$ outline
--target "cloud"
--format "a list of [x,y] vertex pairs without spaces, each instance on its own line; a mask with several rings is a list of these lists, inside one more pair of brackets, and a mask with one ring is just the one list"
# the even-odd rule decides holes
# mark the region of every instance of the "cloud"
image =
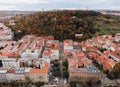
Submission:
[[43,4],[44,3],[48,3],[44,0],[0,0],[0,4],[39,4],[39,3]]

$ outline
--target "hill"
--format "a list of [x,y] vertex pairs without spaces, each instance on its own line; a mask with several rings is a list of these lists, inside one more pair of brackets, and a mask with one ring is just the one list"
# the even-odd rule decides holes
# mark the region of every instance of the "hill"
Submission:
[[[19,22],[14,26],[10,26],[15,33],[15,39],[17,39],[21,37],[26,34],[36,34],[37,36],[46,35],[51,35],[55,36],[55,39],[64,40],[64,39],[68,39],[79,40],[79,41],[87,39],[92,37],[92,36],[104,34],[113,34],[113,36],[116,32],[120,32],[120,17],[118,16],[104,15],[98,12],[92,11],[74,10],[61,10],[57,11],[52,11],[38,12],[25,16],[24,16],[21,18],[13,18]],[[83,34],[83,37],[81,38],[75,38],[75,34]]]

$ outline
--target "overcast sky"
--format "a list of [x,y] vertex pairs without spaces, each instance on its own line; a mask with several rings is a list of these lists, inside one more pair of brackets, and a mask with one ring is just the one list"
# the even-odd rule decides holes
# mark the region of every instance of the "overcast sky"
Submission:
[[43,9],[45,10],[60,9],[87,9],[87,5],[88,6],[90,10],[95,9],[110,10],[120,10],[120,0],[0,0],[0,10],[21,10],[34,11],[32,10],[38,11]]

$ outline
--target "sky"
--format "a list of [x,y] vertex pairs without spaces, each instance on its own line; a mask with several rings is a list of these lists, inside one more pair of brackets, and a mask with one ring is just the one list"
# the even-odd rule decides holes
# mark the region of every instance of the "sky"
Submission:
[[41,11],[42,9],[46,10],[61,9],[81,9],[86,10],[88,6],[89,11],[90,10],[120,10],[120,0],[0,0],[0,10],[14,10],[29,11]]

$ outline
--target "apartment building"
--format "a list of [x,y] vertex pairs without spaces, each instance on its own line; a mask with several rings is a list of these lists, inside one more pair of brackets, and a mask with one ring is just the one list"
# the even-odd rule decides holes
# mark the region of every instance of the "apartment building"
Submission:
[[25,75],[25,68],[17,68],[16,70],[15,68],[14,76],[14,80],[17,81],[25,81],[26,80]]
[[20,67],[18,59],[12,58],[5,58],[3,59],[2,60],[2,67],[6,69],[11,68],[19,68]]
[[120,33],[117,33],[115,36],[115,42],[120,42]]
[[69,39],[68,40],[64,40],[63,42],[64,48],[64,50],[72,50],[73,48],[73,41]]
[[38,38],[34,39],[34,40],[22,54],[21,52],[21,56],[20,54],[21,58],[26,58],[30,59],[39,58],[41,55],[43,48],[44,44],[44,40],[41,38]]
[[15,71],[15,69],[11,68],[7,70],[6,75],[7,81],[14,81],[15,79],[14,75]]
[[14,35],[14,34],[11,29],[5,26],[4,24],[0,23],[0,40],[12,40],[12,39]]
[[43,82],[48,82],[49,80],[49,74],[48,76],[49,68],[49,63],[44,61],[41,61],[40,64],[40,68],[39,69],[35,68],[31,68],[29,74],[30,80],[34,82],[40,81]]
[[7,70],[5,69],[0,69],[0,82],[5,82],[7,80],[6,75]]
[[100,79],[100,75],[101,75],[99,70],[94,66],[90,60],[85,57],[81,58],[69,58],[68,61],[68,66],[69,76],[69,80],[72,81],[80,82],[84,81],[87,82],[85,81],[90,81],[90,80],[94,81],[94,82],[99,80]]
[[57,40],[48,40],[46,43],[44,53],[43,51],[42,57],[45,58],[50,58],[50,60],[58,60],[59,58],[59,41]]

